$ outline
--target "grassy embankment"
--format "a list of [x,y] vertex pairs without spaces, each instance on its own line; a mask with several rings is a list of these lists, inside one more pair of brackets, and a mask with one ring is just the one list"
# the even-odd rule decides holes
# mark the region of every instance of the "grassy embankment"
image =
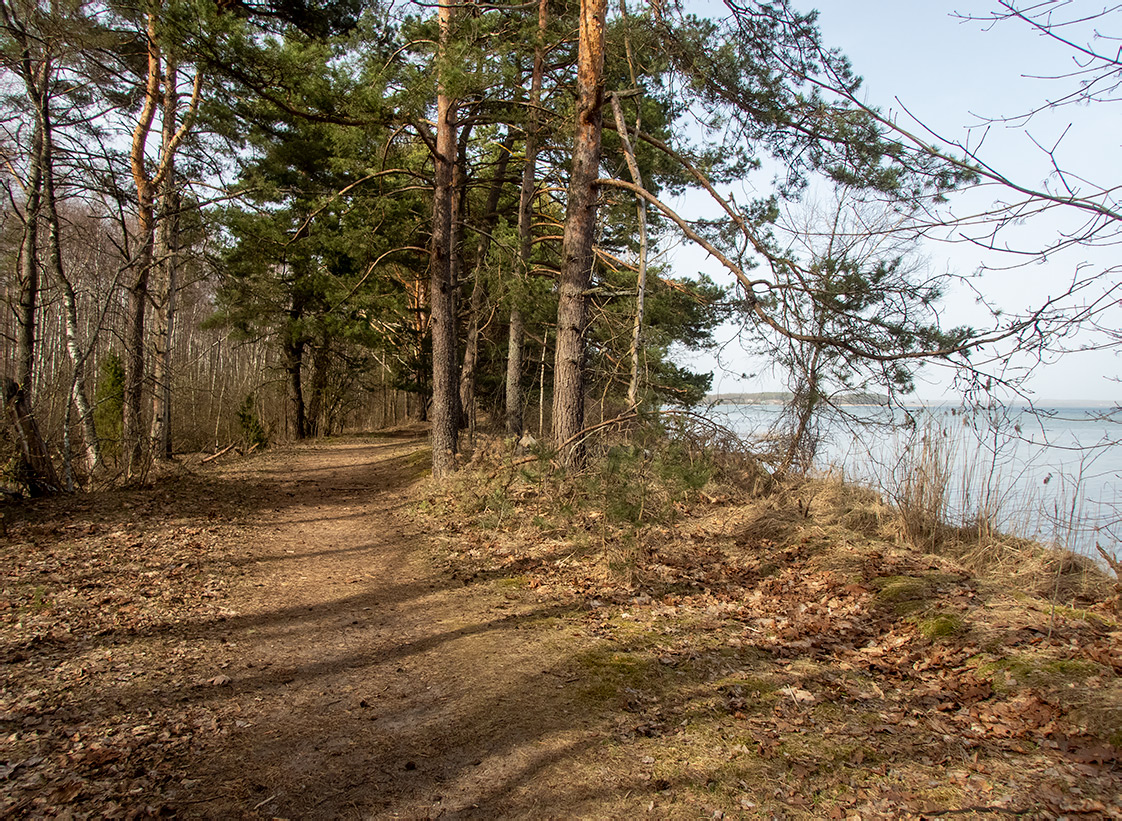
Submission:
[[609,729],[597,767],[631,767],[636,761],[665,807],[749,815],[783,813],[806,817],[893,816],[904,813],[1011,812],[1043,817],[1078,812],[1122,816],[1122,756],[1122,584],[1087,559],[998,533],[984,522],[964,529],[939,522],[944,489],[917,463],[894,505],[864,488],[818,477],[775,481],[747,454],[714,446],[712,439],[683,436],[609,447],[580,475],[568,475],[494,440],[452,484],[430,489],[423,506],[443,527],[453,571],[473,580],[488,579],[514,600],[564,602],[572,607],[557,628],[574,629],[588,642],[568,678]]

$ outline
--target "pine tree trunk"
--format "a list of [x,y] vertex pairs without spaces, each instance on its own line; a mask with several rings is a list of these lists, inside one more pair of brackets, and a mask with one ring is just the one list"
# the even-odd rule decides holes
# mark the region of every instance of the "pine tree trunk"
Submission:
[[[457,150],[454,103],[441,82],[437,100],[437,123],[433,204],[433,218],[430,255],[430,298],[433,370],[431,420],[431,437],[433,452],[433,474],[437,479],[454,471],[458,430],[456,413],[457,399],[457,383],[455,345],[455,323],[452,275],[452,209],[454,166]],[[452,17],[452,7],[443,1],[439,7],[440,37],[440,59],[446,55]]]
[[302,377],[303,355],[305,346],[303,342],[294,338],[286,339],[284,344],[285,368],[288,378],[288,393],[294,428],[293,432],[295,440],[302,440],[308,438],[308,429],[302,385]]
[[145,323],[155,239],[154,183],[146,167],[145,147],[152,126],[158,101],[161,69],[155,13],[150,11],[148,23],[147,71],[142,109],[134,129],[130,159],[131,170],[137,190],[137,239],[138,249],[133,261],[132,276],[128,286],[127,325],[125,332],[125,369],[123,439],[126,479],[142,478],[147,470],[145,447],[147,436],[143,415],[143,401],[145,374]]
[[465,339],[464,353],[460,376],[459,392],[460,396],[460,428],[467,428],[469,443],[473,443],[476,419],[476,371],[477,367],[481,316],[485,307],[486,295],[482,279],[481,265],[477,266],[469,304],[469,316]]
[[486,204],[483,219],[483,229],[480,233],[476,249],[476,261],[463,360],[460,378],[460,404],[461,426],[468,428],[470,441],[474,442],[476,413],[475,402],[480,324],[486,301],[486,289],[483,283],[483,276],[492,233],[497,222],[499,201],[505,183],[510,154],[515,140],[515,131],[510,129],[504,141]]
[[312,362],[311,398],[308,404],[307,421],[307,430],[309,435],[314,437],[331,434],[327,418],[327,406],[326,397],[329,383],[331,350],[329,336],[325,333],[321,338],[319,344],[313,349]]
[[[548,20],[548,0],[539,0],[537,36],[532,70],[526,131],[525,155],[520,188],[518,222],[520,246],[521,277],[528,277],[532,266],[533,236],[533,202],[537,180],[536,170],[539,141],[541,95],[544,71],[545,37]],[[523,368],[525,325],[518,303],[520,295],[515,293],[510,317],[506,382],[506,429],[511,435],[520,436],[524,427],[524,404],[521,386],[521,377]]]
[[454,364],[453,419],[458,433],[464,413],[459,389],[461,378],[458,330],[458,320],[460,312],[461,284],[463,273],[463,237],[467,192],[466,181],[467,145],[471,130],[470,126],[459,132],[456,160],[453,166],[450,224],[449,255],[449,278],[451,298],[452,330],[451,337],[452,351],[450,356]]
[[156,459],[167,460],[172,458],[172,424],[171,409],[172,387],[172,349],[176,303],[177,277],[176,239],[178,215],[174,161],[170,148],[176,132],[178,100],[176,91],[177,75],[175,63],[169,59],[164,82],[162,136],[162,153],[168,165],[161,192],[158,219],[156,256],[154,273],[157,278],[154,305],[156,313],[155,344],[153,363],[153,392],[151,442],[152,453]]
[[149,280],[153,253],[151,234],[153,229],[152,201],[142,197],[138,221],[141,249],[134,263],[134,275],[128,287],[127,320],[125,335],[125,375],[122,441],[125,460],[125,474],[128,479],[142,478],[147,469],[145,447],[146,433],[143,416],[143,402],[145,371],[145,327]]
[[[555,446],[562,447],[582,430],[584,421],[586,332],[587,328],[587,292],[591,283],[596,207],[595,199],[600,157],[602,120],[604,47],[606,0],[581,0],[578,63],[578,90],[576,133],[562,246],[555,364],[552,433]],[[584,449],[579,441],[566,446],[560,457],[567,466],[581,466],[584,461]]]

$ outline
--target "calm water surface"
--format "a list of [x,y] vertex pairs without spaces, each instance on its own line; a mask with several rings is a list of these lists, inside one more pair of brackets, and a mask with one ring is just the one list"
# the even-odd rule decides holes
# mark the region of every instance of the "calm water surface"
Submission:
[[[927,439],[948,465],[949,518],[965,523],[988,511],[1003,530],[1062,545],[1093,556],[1096,542],[1117,551],[1122,532],[1122,415],[1101,407],[1015,407],[964,412],[960,407],[934,405],[895,410],[867,407],[846,408],[851,419],[832,418],[824,423],[818,461],[821,467],[841,470],[847,478],[867,483],[891,497]],[[712,418],[748,438],[764,439],[780,418],[781,407],[768,405],[719,405],[706,411]]]

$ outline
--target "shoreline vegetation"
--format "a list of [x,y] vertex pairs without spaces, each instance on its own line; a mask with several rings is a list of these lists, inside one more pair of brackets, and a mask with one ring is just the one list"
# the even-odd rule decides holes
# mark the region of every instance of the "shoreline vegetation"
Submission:
[[1122,819],[1122,580],[1084,556],[994,531],[984,519],[967,527],[944,522],[945,481],[922,460],[912,465],[898,495],[891,499],[833,476],[773,478],[749,453],[721,447],[699,430],[679,429],[664,439],[634,431],[602,446],[584,474],[556,472],[544,452],[529,463],[495,440],[451,486],[430,484],[421,509],[439,526],[451,565],[467,578],[490,578],[515,600],[565,604],[578,608],[577,624],[598,643],[572,675],[586,691],[590,710],[613,715],[617,730],[604,755],[614,768],[633,756],[652,763],[650,779],[690,807],[742,817],[912,817],[979,811],[1044,818],[1077,811]]
[[[1108,548],[1116,541],[1119,482],[1122,466],[1115,444],[1119,441],[1119,406],[1106,400],[1042,400],[1035,407],[1023,404],[965,407],[961,404],[922,402],[889,407],[883,396],[852,394],[833,399],[834,413],[822,412],[814,429],[813,450],[800,461],[800,471],[840,472],[891,497],[906,479],[900,468],[926,461],[925,471],[937,470],[944,485],[943,517],[959,525],[985,518],[990,529],[1057,544],[1098,559],[1100,541]],[[749,445],[772,464],[790,436],[790,393],[766,392],[749,394],[716,394],[702,412],[748,439]]]
[[[1087,559],[975,527],[950,527],[939,520],[937,477],[914,467],[909,491],[892,500],[830,477],[776,479],[743,447],[701,424],[600,433],[584,471],[559,469],[551,452],[480,431],[471,461],[449,479],[431,478],[419,427],[216,458],[187,457],[151,485],[7,506],[7,537],[0,552],[0,635],[8,679],[0,709],[8,745],[6,815],[48,818],[64,807],[76,817],[211,813],[251,818],[355,812],[423,817],[425,796],[439,793],[441,808],[491,816],[829,818],[1004,813],[1026,818],[1122,816],[1122,585]],[[322,767],[293,766],[291,756],[320,756]],[[323,773],[353,788],[322,791]],[[340,759],[319,752],[353,747],[356,739],[368,740]],[[496,703],[515,721],[495,722]],[[430,619],[432,595],[446,615]],[[403,533],[383,544],[370,533]]]
[[[775,392],[731,393],[710,394],[706,396],[704,404],[708,406],[731,405],[788,405],[794,397],[794,393],[777,391]],[[847,394],[842,394],[832,400],[834,404],[845,406],[888,406],[889,400],[887,396],[863,392],[855,392]]]

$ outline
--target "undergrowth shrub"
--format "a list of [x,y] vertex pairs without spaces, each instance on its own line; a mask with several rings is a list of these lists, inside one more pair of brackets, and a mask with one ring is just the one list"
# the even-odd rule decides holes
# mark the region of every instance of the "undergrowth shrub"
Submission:
[[256,412],[254,397],[251,393],[245,399],[237,411],[237,417],[243,442],[247,450],[260,449],[267,447],[269,443],[268,435],[264,425]]
[[95,394],[94,421],[102,451],[103,457],[115,463],[119,459],[122,435],[125,376],[123,362],[116,352],[111,351],[101,360]]
[[476,450],[504,454],[498,464],[473,459],[473,467],[441,486],[446,511],[482,528],[526,528],[594,546],[614,574],[630,579],[647,529],[667,526],[698,502],[740,497],[769,485],[770,477],[736,438],[734,450],[721,446],[721,432],[705,420],[673,419],[667,424],[647,420],[624,431],[601,437],[588,448],[589,460],[583,471],[569,471],[553,461],[554,453],[540,442],[517,454],[510,448],[480,448]]

